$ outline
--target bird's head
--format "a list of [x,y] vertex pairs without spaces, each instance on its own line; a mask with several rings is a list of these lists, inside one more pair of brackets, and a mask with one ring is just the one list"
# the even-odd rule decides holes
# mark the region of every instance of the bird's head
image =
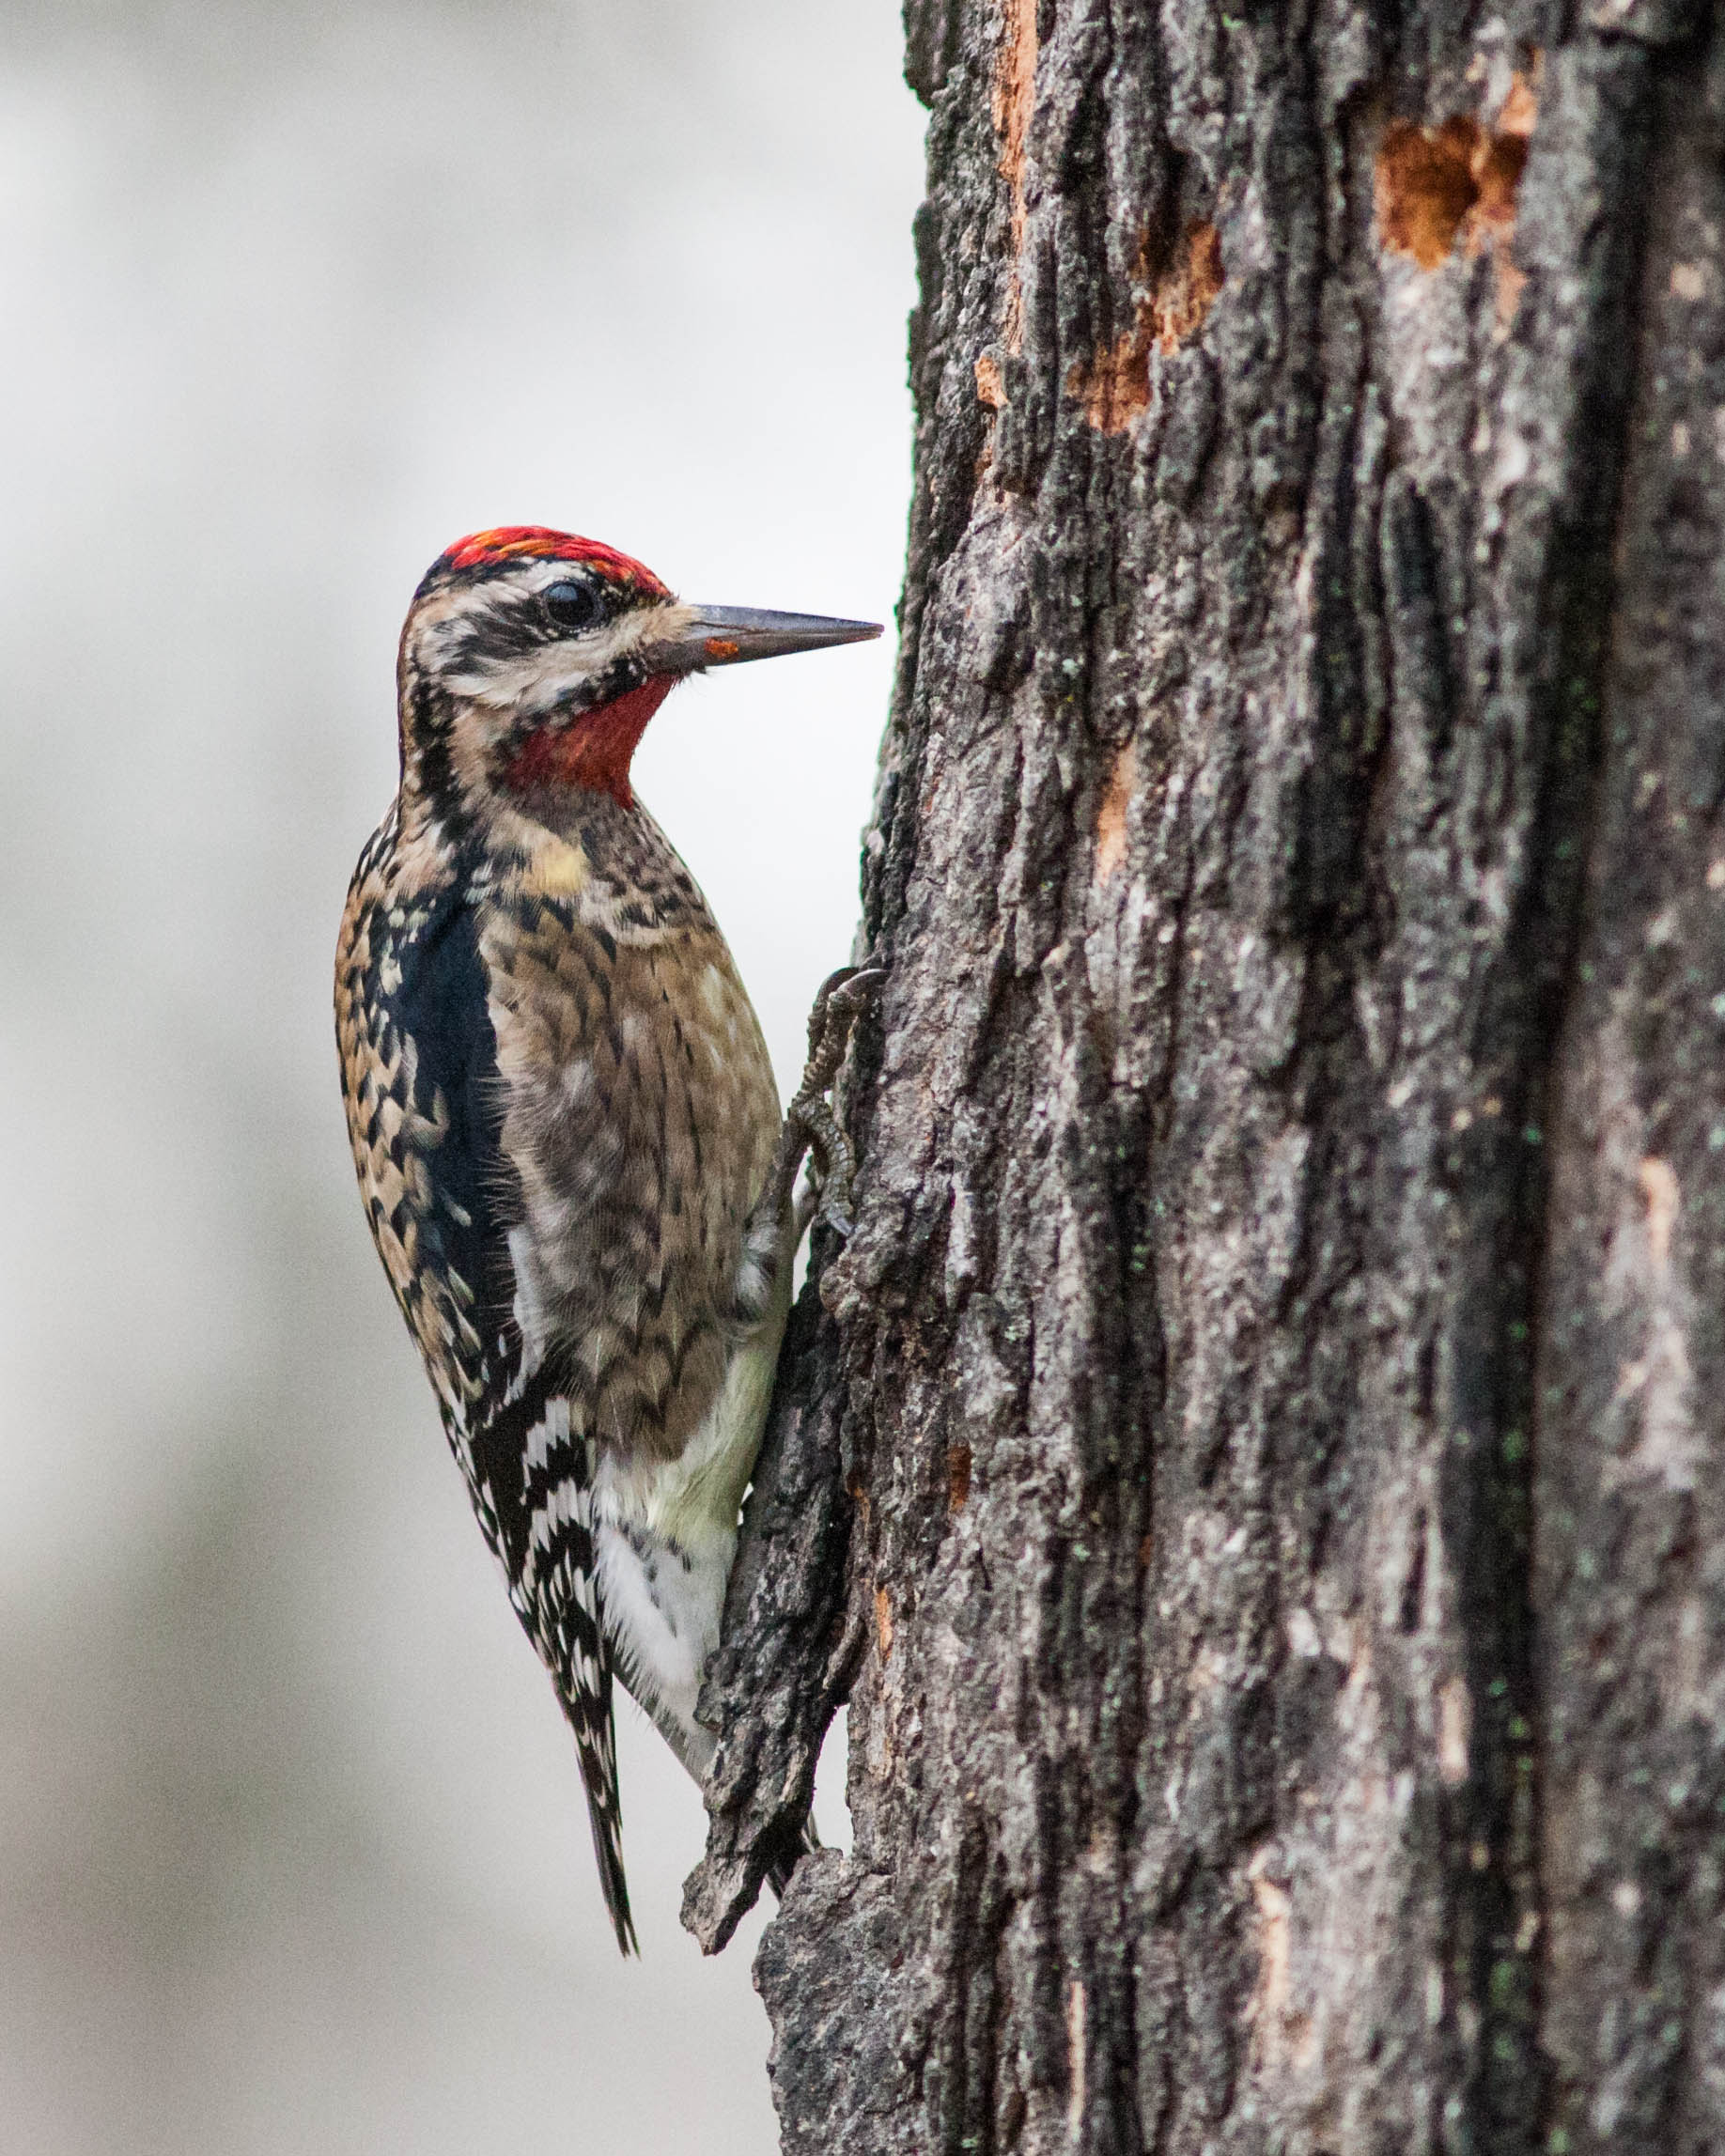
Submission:
[[599,791],[630,807],[629,762],[647,723],[676,682],[706,668],[871,638],[881,633],[877,624],[682,602],[643,565],[597,541],[539,527],[507,527],[467,536],[445,551],[425,576],[410,610],[400,644],[399,697],[403,783],[442,812],[473,812],[496,799],[525,807],[546,789]]

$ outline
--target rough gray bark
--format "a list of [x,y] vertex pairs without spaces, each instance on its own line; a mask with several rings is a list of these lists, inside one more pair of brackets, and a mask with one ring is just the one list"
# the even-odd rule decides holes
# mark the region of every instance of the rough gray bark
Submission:
[[693,1916],[717,1939],[806,1791],[825,1716],[848,1683],[855,1852],[804,1862],[758,1957],[785,2149],[1268,2151],[1725,2150],[1725,24],[1684,0],[1358,7],[1345,0],[909,0],[909,75],[932,115],[912,360],[919,438],[900,675],[865,851],[863,941],[893,972],[853,1050],[845,1107],[862,1158],[855,1233],[804,1301],[712,1693],[726,1731]]

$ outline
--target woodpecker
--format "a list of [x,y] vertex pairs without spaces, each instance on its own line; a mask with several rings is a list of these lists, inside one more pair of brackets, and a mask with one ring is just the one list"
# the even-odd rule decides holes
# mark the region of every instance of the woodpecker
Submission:
[[[465,537],[438,558],[413,596],[397,654],[399,791],[358,860],[335,959],[336,1030],[349,1132],[365,1215],[395,1295],[424,1361],[472,1503],[521,1622],[550,1671],[577,1742],[602,1891],[622,1952],[636,1950],[622,1852],[611,1685],[620,1678],[699,1782],[715,1745],[693,1708],[719,1627],[738,1519],[769,1400],[797,1244],[816,1202],[840,1226],[851,1160],[823,1097],[873,974],[846,971],[825,985],[810,1025],[810,1070],[784,1122],[760,1026],[722,934],[692,876],[631,788],[630,760],[648,722],[677,681],[709,668],[875,637],[878,624],[681,602],[643,565],[599,542],[524,525]],[[819,1197],[796,1183],[811,1150]]]

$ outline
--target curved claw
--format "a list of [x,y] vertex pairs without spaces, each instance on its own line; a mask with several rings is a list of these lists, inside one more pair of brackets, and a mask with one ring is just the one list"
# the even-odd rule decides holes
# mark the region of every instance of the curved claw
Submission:
[[855,1165],[854,1153],[826,1097],[845,1053],[855,1020],[888,975],[884,967],[843,967],[828,977],[817,992],[808,1024],[809,1057],[800,1086],[788,1105],[763,1202],[779,1217],[790,1204],[798,1171],[806,1154],[812,1153],[819,1196],[815,1214],[843,1236],[851,1233],[850,1196]]
[[887,969],[876,967],[845,967],[834,971],[820,985],[808,1022],[808,1062],[797,1097],[813,1093],[824,1093],[844,1054],[854,1019],[872,999],[879,985],[887,978]]
[[834,1214],[847,1211],[855,1168],[854,1152],[825,1097],[818,1096],[795,1103],[792,1109],[800,1123],[814,1157],[821,1190],[819,1216],[834,1225]]

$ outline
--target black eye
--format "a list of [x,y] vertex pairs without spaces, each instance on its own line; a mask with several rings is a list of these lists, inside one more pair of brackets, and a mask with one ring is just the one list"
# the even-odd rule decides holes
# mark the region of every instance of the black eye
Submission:
[[567,580],[549,586],[541,595],[542,604],[551,620],[562,631],[578,631],[594,627],[603,618],[605,612],[603,600],[590,583]]

